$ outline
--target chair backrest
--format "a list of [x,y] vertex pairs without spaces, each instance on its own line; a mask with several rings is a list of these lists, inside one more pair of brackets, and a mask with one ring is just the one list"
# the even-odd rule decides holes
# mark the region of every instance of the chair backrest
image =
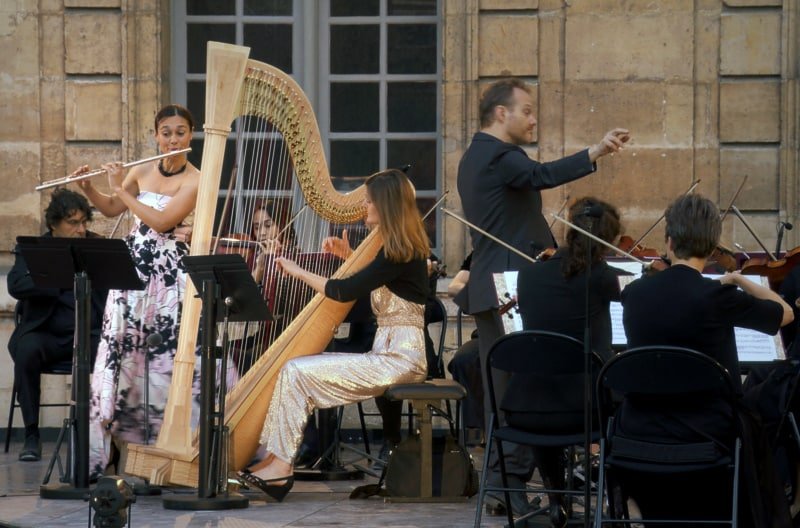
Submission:
[[735,395],[735,390],[729,372],[712,357],[688,348],[665,346],[649,346],[630,349],[617,355],[607,362],[600,373],[597,385],[598,399],[601,411],[606,416],[611,413],[611,393],[621,397],[632,394],[669,398],[674,396],[700,393],[717,395],[732,401]]
[[[583,343],[573,337],[548,331],[527,330],[507,334],[496,341],[489,352],[484,366],[487,376],[491,406],[495,416],[499,416],[499,411],[506,411],[541,413],[583,412],[585,377],[585,352]],[[505,399],[503,394],[496,394],[497,377],[500,372],[510,375],[507,390],[514,400]],[[591,361],[593,382],[602,366],[602,359],[592,352]]]

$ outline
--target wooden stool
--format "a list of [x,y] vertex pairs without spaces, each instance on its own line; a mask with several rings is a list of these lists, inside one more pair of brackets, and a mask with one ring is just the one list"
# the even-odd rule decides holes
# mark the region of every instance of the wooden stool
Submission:
[[[384,396],[391,400],[409,400],[418,413],[418,427],[421,445],[420,460],[420,497],[394,497],[388,500],[395,502],[450,502],[459,500],[459,497],[433,497],[433,493],[432,416],[431,408],[439,409],[442,400],[462,400],[466,395],[466,391],[462,385],[452,379],[433,379],[418,383],[394,385],[385,390]],[[455,438],[459,438],[457,430]]]

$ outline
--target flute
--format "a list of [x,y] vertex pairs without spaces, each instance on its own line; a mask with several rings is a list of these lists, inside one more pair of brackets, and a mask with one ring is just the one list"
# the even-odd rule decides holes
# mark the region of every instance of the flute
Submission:
[[[106,173],[105,169],[98,169],[76,176],[68,176],[46,182],[35,187],[36,192],[53,187],[83,180],[102,174]],[[122,165],[123,169],[173,156],[190,152],[192,148],[186,148],[179,150],[170,152],[139,160],[126,163]]]

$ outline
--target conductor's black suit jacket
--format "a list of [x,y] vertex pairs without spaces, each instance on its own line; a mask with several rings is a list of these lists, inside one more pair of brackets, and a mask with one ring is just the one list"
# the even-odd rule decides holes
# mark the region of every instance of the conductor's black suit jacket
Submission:
[[[596,170],[586,150],[553,162],[541,163],[531,160],[519,146],[504,142],[489,134],[477,132],[459,164],[457,185],[466,219],[487,232],[526,254],[534,256],[543,249],[556,245],[546,220],[542,214],[541,190],[555,187],[580,178]],[[473,258],[468,284],[456,297],[455,302],[467,313],[478,313],[498,306],[492,278],[493,273],[520,269],[527,260],[470,228],[473,251]]]
[[[11,296],[18,300],[21,304],[21,320],[14,330],[9,340],[8,347],[12,357],[16,357],[17,344],[21,337],[44,326],[53,313],[59,301],[59,297],[63,291],[57,288],[38,288],[34,284],[24,258],[17,247],[15,250],[16,256],[14,264],[7,278],[8,290]],[[92,320],[96,322],[92,325],[91,334],[93,338],[99,336],[102,317],[106,302],[107,290],[93,289],[91,307],[93,314]],[[42,237],[52,237],[51,233],[45,233]],[[97,237],[97,235],[91,234],[88,236]]]

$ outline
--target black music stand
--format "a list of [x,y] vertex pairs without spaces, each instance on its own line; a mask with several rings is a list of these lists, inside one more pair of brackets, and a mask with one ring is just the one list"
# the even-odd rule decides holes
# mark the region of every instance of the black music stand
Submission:
[[90,493],[89,478],[89,395],[91,370],[91,288],[110,289],[139,290],[144,287],[137,273],[128,248],[121,239],[82,238],[59,238],[19,236],[17,242],[36,287],[68,289],[73,286],[75,301],[75,314],[76,318],[73,360],[73,379],[72,400],[70,406],[67,470],[61,484],[40,486],[40,497],[50,499],[83,499]]
[[[197,496],[170,496],[163,499],[164,508],[176,510],[214,510],[246,508],[250,501],[240,494],[229,492],[227,485],[227,429],[224,423],[227,361],[227,323],[237,321],[257,321],[272,320],[272,316],[242,256],[237,254],[227,255],[191,256],[184,257],[182,261],[202,299],[201,326],[201,393],[199,435],[199,468]],[[217,352],[216,341],[217,323],[221,318],[224,322],[222,360],[220,374],[219,398],[216,411],[214,397],[217,392],[215,385]]]

